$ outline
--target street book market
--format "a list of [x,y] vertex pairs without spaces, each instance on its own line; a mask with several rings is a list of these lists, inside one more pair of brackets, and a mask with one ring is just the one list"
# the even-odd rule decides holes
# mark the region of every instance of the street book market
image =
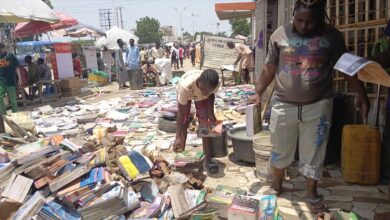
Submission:
[[[390,123],[389,74],[390,0],[348,2],[317,0],[277,1],[260,0],[244,2],[212,3],[218,20],[229,20],[233,32],[229,38],[226,34],[206,32],[184,38],[182,27],[180,37],[171,26],[154,30],[162,34],[152,41],[137,31],[128,31],[121,25],[107,27],[105,31],[80,22],[73,16],[56,10],[56,2],[39,0],[0,0],[0,219],[31,220],[73,220],[182,219],[205,220],[223,219],[236,220],[288,220],[292,219],[339,220],[390,219],[390,161]],[[355,26],[341,22],[339,16],[346,11],[357,15],[344,20],[357,19],[357,23],[378,29],[358,29],[355,36],[361,36],[361,31],[366,31],[365,45],[351,43]],[[249,32],[242,35],[234,31],[234,25],[240,18],[248,26]],[[122,15],[122,7],[116,9],[119,22]],[[358,13],[367,13],[365,24]],[[370,15],[368,9],[379,10]],[[376,42],[368,43],[374,37]]]

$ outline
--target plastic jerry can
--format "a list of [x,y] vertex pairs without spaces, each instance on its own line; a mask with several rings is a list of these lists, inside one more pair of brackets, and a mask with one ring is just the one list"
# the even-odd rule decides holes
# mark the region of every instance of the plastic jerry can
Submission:
[[368,125],[347,125],[343,127],[342,142],[342,175],[346,182],[352,183],[372,185],[378,183],[380,175],[380,150],[381,142],[379,129]]

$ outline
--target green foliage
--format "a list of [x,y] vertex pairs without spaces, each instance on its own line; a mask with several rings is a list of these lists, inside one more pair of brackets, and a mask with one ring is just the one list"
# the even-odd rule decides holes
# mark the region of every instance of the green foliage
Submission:
[[219,32],[215,34],[215,36],[226,37],[227,37],[227,35],[225,31],[221,32]]
[[135,35],[139,37],[139,42],[140,44],[153,43],[162,39],[162,34],[160,30],[160,23],[157,19],[146,16],[146,17],[141,18],[137,21],[136,22],[136,26]]
[[211,32],[204,31],[200,32],[195,32],[194,37],[195,40],[198,35],[202,36],[207,35],[213,35],[213,33]]
[[53,8],[51,1],[52,0],[41,0],[48,5],[52,10]]
[[389,46],[388,39],[386,38],[382,38],[375,42],[371,51],[371,56],[375,56],[379,54],[384,52],[384,51],[388,50]]
[[231,37],[233,37],[237,35],[249,36],[251,32],[250,24],[246,18],[242,18],[238,19],[230,20],[229,22],[231,26],[232,32]]
[[186,31],[186,32],[183,33],[183,40],[193,40],[194,36],[193,37],[191,33],[190,35],[190,33]]

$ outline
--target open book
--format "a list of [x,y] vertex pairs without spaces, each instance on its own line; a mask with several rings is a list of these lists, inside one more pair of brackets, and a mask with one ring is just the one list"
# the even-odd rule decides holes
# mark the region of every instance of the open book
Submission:
[[382,67],[378,63],[374,62],[362,57],[360,57],[350,53],[344,53],[333,68],[337,70],[351,76],[358,74],[358,78],[363,81],[375,84],[379,84],[390,88],[390,77]]

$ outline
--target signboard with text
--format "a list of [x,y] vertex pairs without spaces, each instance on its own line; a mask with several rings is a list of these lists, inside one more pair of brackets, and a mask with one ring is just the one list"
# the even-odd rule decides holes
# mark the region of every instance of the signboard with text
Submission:
[[238,55],[237,54],[235,50],[236,49],[232,49],[228,48],[227,43],[228,41],[232,41],[235,43],[244,43],[244,41],[242,40],[231,38],[215,36],[212,36],[206,35],[204,41],[204,62],[203,66],[206,67],[211,68],[215,68],[219,69],[222,65],[230,65],[234,63]]
[[55,43],[54,46],[55,55],[51,57],[51,61],[53,66],[54,78],[56,79],[60,79],[70,77],[74,77],[73,64],[71,52],[71,44],[69,43]]

